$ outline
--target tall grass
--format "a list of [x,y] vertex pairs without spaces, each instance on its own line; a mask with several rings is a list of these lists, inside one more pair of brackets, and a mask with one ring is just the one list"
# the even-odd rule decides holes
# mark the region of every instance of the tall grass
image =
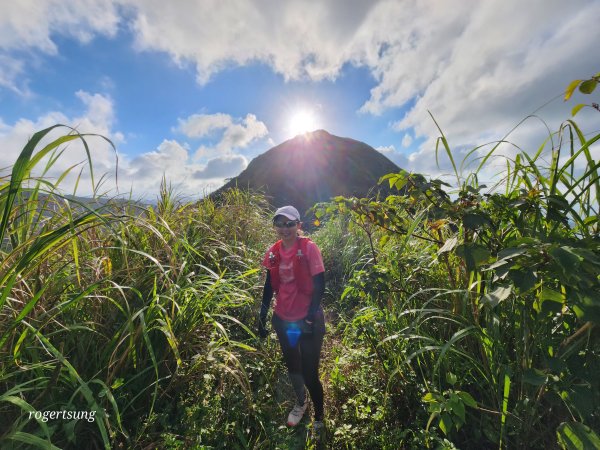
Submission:
[[[443,132],[438,142],[438,150],[446,154],[455,170],[456,186],[404,172],[381,179],[399,192],[383,201],[339,198],[317,210],[318,217],[347,215],[362,226],[358,232],[378,244],[374,252],[376,263],[355,272],[342,297],[355,307],[343,323],[345,351],[339,352],[332,374],[344,420],[365,431],[358,445],[392,446],[393,441],[407,447],[453,447],[449,439],[461,448],[542,448],[576,442],[599,442],[591,430],[600,428],[600,385],[595,375],[600,368],[599,311],[600,250],[598,220],[600,165],[593,157],[591,149],[600,139],[599,133],[587,137],[571,119],[532,154],[522,150],[514,159],[507,159],[501,182],[488,190],[477,180],[493,161],[502,141],[481,157],[481,146],[468,153],[466,159],[476,158],[476,170],[463,174],[459,168],[473,166],[468,160],[458,164]],[[370,426],[362,423],[358,412],[350,414],[349,401],[342,388],[349,378],[368,387],[371,372],[379,371],[374,403],[358,391],[359,403],[377,417]],[[386,431],[388,438],[373,438],[374,431],[388,425],[393,420],[403,432]],[[350,428],[339,434],[338,445],[348,445],[357,434]],[[370,369],[366,372],[349,369],[357,358]],[[357,355],[354,348],[358,340],[366,353]]]
[[[50,159],[42,171],[46,173],[62,152],[61,144],[79,138],[90,156],[85,135],[69,134],[38,148],[55,127],[36,133],[24,148],[7,179],[0,186],[2,252],[0,266],[1,293],[0,302],[0,440],[3,448],[82,448],[143,447],[164,445],[163,431],[181,429],[181,412],[172,409],[193,395],[197,380],[213,380],[202,387],[208,397],[225,388],[242,394],[232,396],[252,404],[252,392],[241,356],[256,350],[246,342],[253,335],[247,324],[252,323],[258,276],[254,263],[267,243],[263,231],[265,210],[264,200],[239,191],[231,191],[218,204],[209,199],[194,203],[181,203],[164,182],[156,208],[110,201],[98,208],[83,202],[76,204],[60,193],[57,186],[67,172],[54,184],[43,178],[30,178],[36,165]],[[42,420],[36,411],[95,411],[95,420]],[[219,442],[222,437],[220,424],[228,419],[220,416],[213,425],[215,429],[196,444]],[[203,415],[213,414],[211,408],[204,408]]]

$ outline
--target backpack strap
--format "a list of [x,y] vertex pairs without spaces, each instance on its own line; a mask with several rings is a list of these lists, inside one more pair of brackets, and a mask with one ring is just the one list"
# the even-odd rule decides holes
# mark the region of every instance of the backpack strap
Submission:
[[306,237],[300,237],[298,258],[294,258],[294,267],[295,277],[299,284],[299,291],[308,294],[312,294],[313,286],[312,278],[310,274],[310,271],[308,255],[308,245],[311,240]]
[[279,240],[274,244],[273,249],[273,253],[278,257],[279,257],[280,249],[282,244],[282,240]]
[[303,255],[307,255],[307,252],[308,244],[310,240],[308,237],[300,237],[301,250]]

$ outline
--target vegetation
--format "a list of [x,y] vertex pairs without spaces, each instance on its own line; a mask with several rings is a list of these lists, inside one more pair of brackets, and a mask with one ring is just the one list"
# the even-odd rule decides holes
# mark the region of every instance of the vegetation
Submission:
[[[485,154],[478,147],[458,166],[442,131],[437,155],[451,158],[455,184],[402,172],[381,179],[398,193],[378,201],[339,197],[314,207],[321,226],[312,236],[322,249],[328,274],[325,308],[329,321],[322,372],[326,393],[328,444],[331,448],[464,448],[600,448],[600,330],[599,162],[591,154],[600,134],[587,135],[570,119],[535,152],[521,151],[506,162],[500,179],[489,188],[479,183],[483,171],[494,166],[500,142]],[[36,170],[47,173],[63,152],[63,143],[89,138],[72,132],[46,143],[56,127],[35,133],[0,186],[0,445],[4,448],[312,448],[304,427],[290,431],[282,424],[293,399],[274,335],[262,343],[254,334],[262,282],[258,262],[274,235],[269,232],[269,207],[262,196],[231,189],[217,200],[183,202],[163,180],[157,205],[143,209],[132,203],[107,202],[97,209],[64,197],[58,188],[66,173],[55,182],[31,174]],[[42,411],[94,411],[94,420],[44,419]]]

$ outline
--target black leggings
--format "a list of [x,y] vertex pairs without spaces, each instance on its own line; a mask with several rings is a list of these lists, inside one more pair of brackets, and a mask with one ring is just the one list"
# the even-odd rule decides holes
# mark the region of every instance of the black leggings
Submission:
[[303,383],[308,390],[314,406],[315,420],[323,420],[323,388],[319,378],[319,369],[320,355],[325,329],[322,309],[315,315],[314,330],[312,334],[302,333],[297,339],[294,335],[288,337],[288,330],[297,326],[301,322],[290,322],[280,319],[277,315],[273,314],[272,324],[278,338],[282,351],[285,363],[289,373],[291,381],[297,396],[298,403],[303,404],[305,399]]

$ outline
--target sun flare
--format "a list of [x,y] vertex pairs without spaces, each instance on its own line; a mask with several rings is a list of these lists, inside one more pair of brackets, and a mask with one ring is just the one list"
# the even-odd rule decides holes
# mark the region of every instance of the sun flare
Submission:
[[304,134],[308,132],[314,131],[317,127],[317,120],[314,114],[310,111],[306,110],[301,110],[303,111],[298,111],[291,116],[288,127],[290,135],[294,136]]

